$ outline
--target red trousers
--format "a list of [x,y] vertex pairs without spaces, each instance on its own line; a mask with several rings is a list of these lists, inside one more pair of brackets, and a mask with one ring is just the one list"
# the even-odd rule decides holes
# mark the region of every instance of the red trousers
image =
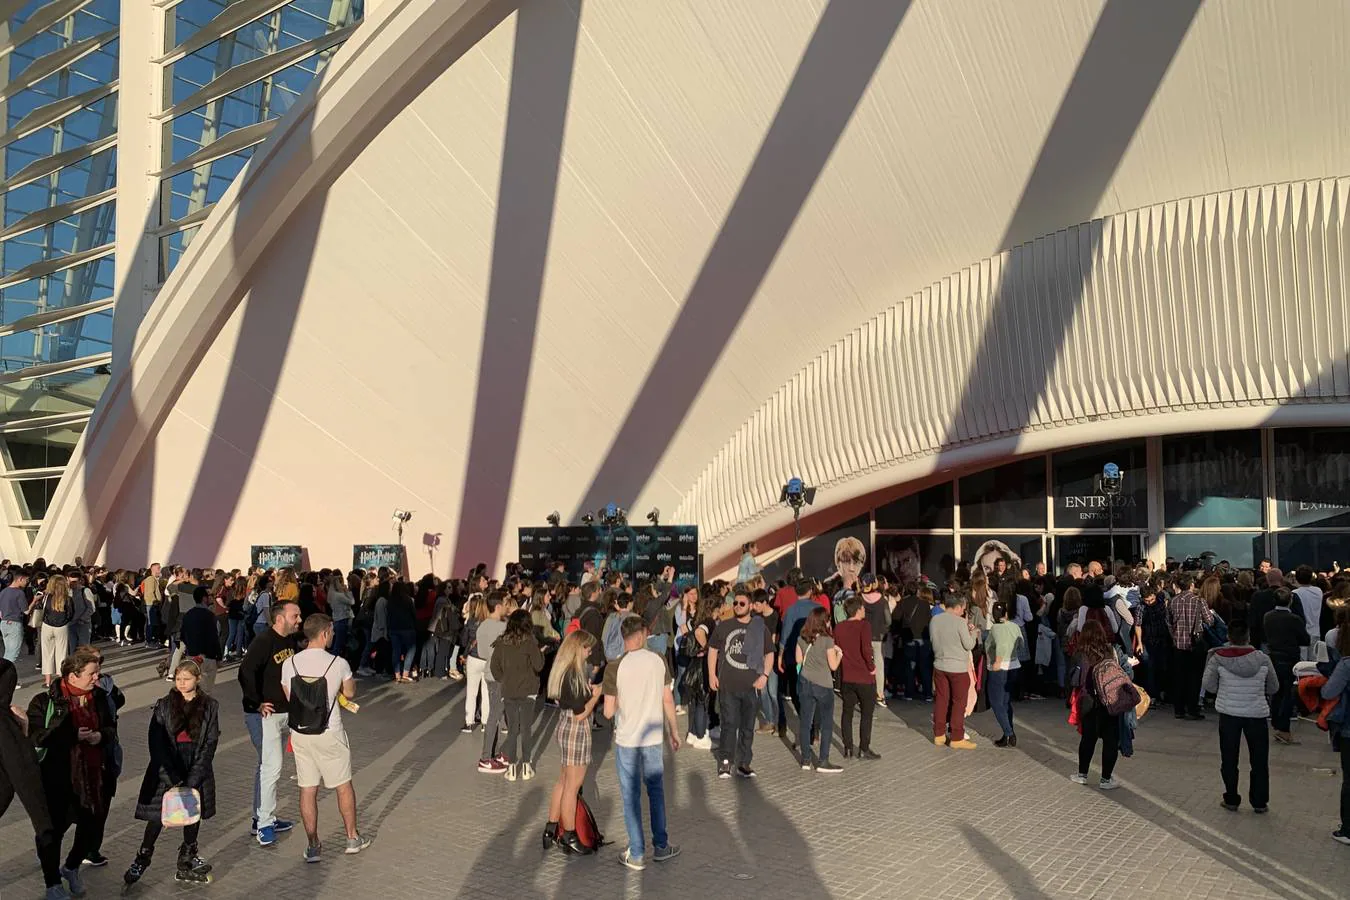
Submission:
[[950,737],[953,742],[965,739],[964,726],[965,714],[970,688],[970,677],[967,672],[953,673],[934,670],[933,674],[934,696],[933,718],[934,722],[934,738],[941,737],[947,734],[950,722]]

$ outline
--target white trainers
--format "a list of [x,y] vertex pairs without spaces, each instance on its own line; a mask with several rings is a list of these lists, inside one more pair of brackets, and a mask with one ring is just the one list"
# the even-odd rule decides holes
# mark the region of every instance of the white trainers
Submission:
[[535,776],[535,771],[531,763],[526,762],[520,765],[520,779],[526,781],[533,779]]
[[505,775],[506,781],[514,782],[518,780],[519,774],[519,768],[518,764],[512,763],[507,766]]
[[1073,773],[1070,777],[1070,779],[1074,784],[1085,785],[1087,781],[1086,775],[1078,773]]
[[1098,787],[1102,790],[1113,790],[1119,788],[1120,784],[1113,778],[1104,778],[1099,783]]

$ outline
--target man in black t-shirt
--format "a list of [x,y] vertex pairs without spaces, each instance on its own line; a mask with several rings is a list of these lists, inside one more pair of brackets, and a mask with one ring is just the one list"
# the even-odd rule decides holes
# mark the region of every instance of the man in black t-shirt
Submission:
[[754,615],[751,609],[751,591],[743,584],[737,584],[733,591],[733,618],[717,624],[709,641],[708,664],[710,689],[718,692],[718,705],[721,723],[718,778],[730,778],[733,768],[738,776],[747,778],[756,777],[750,766],[758,695],[767,685],[767,674],[774,666],[772,639],[762,617]]

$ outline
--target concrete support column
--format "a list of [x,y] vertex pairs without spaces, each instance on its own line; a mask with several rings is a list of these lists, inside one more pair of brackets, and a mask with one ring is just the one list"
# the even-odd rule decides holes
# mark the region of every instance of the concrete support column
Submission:
[[157,239],[149,232],[158,226],[158,179],[153,174],[163,166],[164,123],[150,118],[164,107],[164,68],[153,61],[165,52],[165,9],[148,0],[122,0],[119,60],[119,116],[115,278],[115,298],[112,366],[115,376],[128,362],[139,324],[153,301],[159,284]]

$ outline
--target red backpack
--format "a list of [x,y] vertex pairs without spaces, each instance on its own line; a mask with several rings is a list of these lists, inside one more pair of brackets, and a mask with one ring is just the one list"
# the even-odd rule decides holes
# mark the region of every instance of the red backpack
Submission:
[[[584,846],[596,851],[606,843],[593,814],[582,795],[582,790],[579,786],[577,796],[576,819],[576,834],[579,842]],[[563,835],[563,828],[559,822],[556,833],[559,840]]]

